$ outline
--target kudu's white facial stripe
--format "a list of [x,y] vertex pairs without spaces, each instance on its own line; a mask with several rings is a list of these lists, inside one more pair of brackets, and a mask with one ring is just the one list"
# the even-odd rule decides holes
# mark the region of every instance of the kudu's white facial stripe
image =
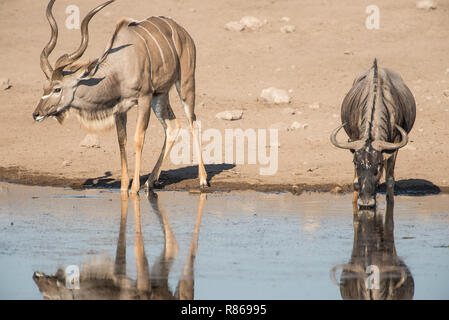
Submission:
[[57,96],[61,94],[61,90],[60,92],[55,92],[53,91],[49,94],[44,96],[43,95],[41,99],[43,100],[47,99],[53,95]]

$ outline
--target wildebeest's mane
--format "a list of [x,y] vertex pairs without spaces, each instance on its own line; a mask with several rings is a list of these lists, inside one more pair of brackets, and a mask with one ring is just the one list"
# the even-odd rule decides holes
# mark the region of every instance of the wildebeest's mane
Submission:
[[373,107],[372,103],[373,101],[374,88],[373,81],[374,73],[372,69],[371,69],[355,79],[353,86],[345,97],[343,101],[341,112],[341,117],[342,123],[347,123],[345,130],[352,142],[353,141],[361,139],[369,129]]
[[393,142],[395,138],[399,139],[400,135],[397,130],[393,131],[394,124],[398,124],[408,132],[411,130],[415,119],[415,103],[412,94],[399,75],[385,68],[378,68],[377,76],[376,78],[375,66],[361,75],[354,80],[353,86],[345,97],[342,106],[341,117],[342,123],[347,123],[345,130],[351,141],[367,138],[370,140],[379,139],[389,142]]

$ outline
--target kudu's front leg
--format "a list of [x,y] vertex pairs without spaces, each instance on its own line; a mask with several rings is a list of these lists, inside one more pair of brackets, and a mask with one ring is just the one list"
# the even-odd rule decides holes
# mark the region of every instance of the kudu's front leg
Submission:
[[127,115],[125,114],[117,114],[115,117],[116,128],[117,132],[119,146],[121,159],[121,192],[128,192],[129,181],[127,162],[126,146],[127,140],[127,133],[126,129]]
[[133,181],[131,189],[131,193],[138,193],[140,189],[140,178],[141,158],[144,141],[145,137],[145,133],[147,129],[150,117],[151,111],[150,104],[151,106],[152,95],[140,97],[138,101],[138,111],[137,122],[134,140],[135,149],[136,149],[135,169]]

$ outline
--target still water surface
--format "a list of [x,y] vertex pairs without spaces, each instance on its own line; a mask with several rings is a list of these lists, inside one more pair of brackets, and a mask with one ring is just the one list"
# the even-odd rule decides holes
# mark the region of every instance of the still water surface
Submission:
[[[155,194],[123,197],[115,190],[76,190],[1,184],[0,189],[0,299],[87,298],[92,299],[177,299],[181,298],[208,299],[336,299],[349,298],[382,299],[386,298],[449,299],[449,195],[435,195],[422,197],[396,196],[394,206],[385,205],[384,196],[380,194],[378,211],[362,211],[354,215],[350,195],[339,196],[314,193],[297,196],[285,193],[275,194],[252,192],[197,194],[185,192],[159,191]],[[80,289],[70,290],[66,287],[64,270],[72,264],[80,269]]]

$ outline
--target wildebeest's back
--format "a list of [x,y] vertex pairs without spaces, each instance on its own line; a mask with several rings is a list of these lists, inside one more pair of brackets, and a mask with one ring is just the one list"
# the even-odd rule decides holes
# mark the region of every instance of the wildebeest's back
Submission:
[[[352,141],[359,140],[368,135],[373,139],[380,139],[389,142],[393,142],[399,135],[398,131],[394,129],[394,124],[398,124],[408,132],[412,129],[416,114],[416,107],[414,97],[409,89],[398,74],[385,68],[378,68],[375,73],[375,66],[354,80],[353,86],[345,97],[342,104],[341,115],[342,123],[346,123],[345,130]],[[395,136],[392,135],[396,132]]]

